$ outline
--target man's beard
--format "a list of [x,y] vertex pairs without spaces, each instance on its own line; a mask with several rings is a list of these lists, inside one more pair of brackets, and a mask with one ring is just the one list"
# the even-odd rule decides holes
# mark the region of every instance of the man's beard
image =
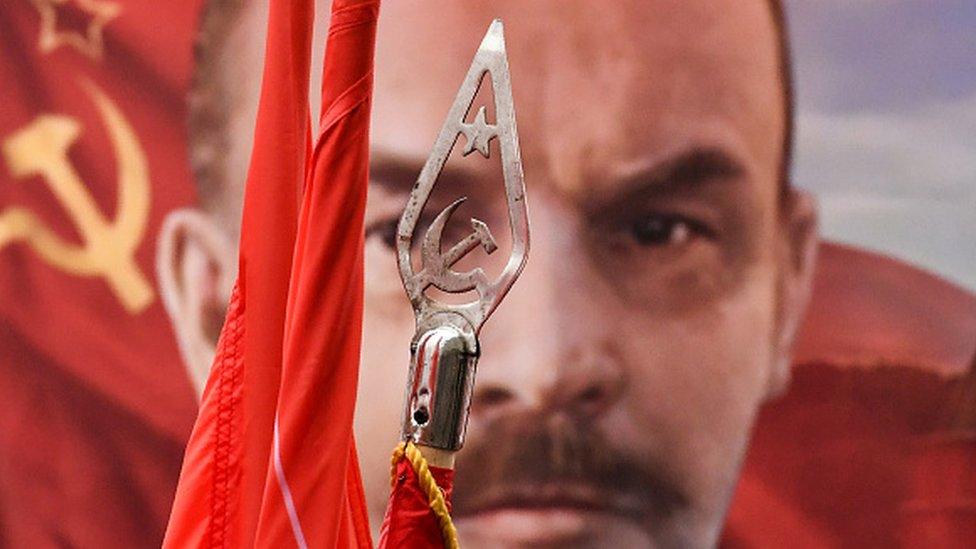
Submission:
[[459,456],[454,495],[454,512],[460,521],[475,514],[507,509],[521,510],[563,509],[614,514],[631,520],[650,535],[676,514],[689,506],[690,499],[659,460],[649,456],[638,459],[623,453],[588,421],[574,419],[559,413],[524,413],[499,416],[481,426],[477,436],[471,437]]

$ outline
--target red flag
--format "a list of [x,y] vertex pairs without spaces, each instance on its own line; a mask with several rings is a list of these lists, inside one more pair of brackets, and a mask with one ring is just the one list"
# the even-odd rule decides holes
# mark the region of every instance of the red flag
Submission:
[[820,249],[812,299],[795,354],[793,377],[788,393],[762,408],[726,526],[722,547],[789,546],[798,547],[873,546],[952,546],[954,540],[967,540],[976,516],[976,478],[967,467],[976,455],[975,431],[950,425],[952,416],[966,413],[965,400],[974,386],[973,359],[976,348],[976,294],[892,258],[833,243],[822,243]]
[[[432,506],[423,488],[419,473],[408,459],[401,459],[395,465],[392,490],[388,502],[384,522],[381,529],[379,545],[379,549],[408,547],[412,549],[437,549],[453,546],[446,540],[451,534],[445,532],[440,518],[432,510]],[[453,490],[454,470],[435,467],[428,467],[431,478],[443,495],[448,513],[451,508],[451,498]]]
[[368,134],[373,78],[373,56],[379,1],[335,1],[333,5],[326,51],[319,136],[311,158],[299,222],[288,300],[283,367],[274,432],[271,469],[268,474],[257,537],[258,545],[266,547],[301,546],[370,546],[369,530],[352,430],[357,385],[363,304],[363,247],[369,147]]
[[[363,218],[367,182],[369,109],[372,85],[372,60],[378,2],[335,1],[332,8],[319,138],[313,151],[309,146],[308,101],[312,1],[271,1],[265,71],[253,153],[245,195],[239,278],[186,456],[166,540],[165,547],[209,546],[369,546],[370,539],[352,433],[361,330]],[[304,183],[301,213],[298,217],[299,193]]]
[[189,441],[164,546],[181,547],[198,546],[245,547],[253,540],[270,450],[274,409],[279,385],[286,299],[297,216],[298,197],[304,176],[308,134],[308,81],[313,13],[311,1],[295,2],[271,1],[264,74],[252,157],[245,194],[238,284],[234,290],[212,371],[203,395],[200,412]]
[[[272,2],[264,82],[252,161],[246,193],[239,282],[234,292],[199,417],[188,448],[165,546],[370,547],[371,541],[352,429],[357,384],[362,321],[364,216],[368,178],[368,134],[373,76],[373,57],[378,0],[333,2],[323,82],[323,107],[316,146],[308,151],[307,105],[308,67],[312,14],[311,3]],[[439,544],[440,532],[436,521],[400,521],[411,532],[430,530],[425,538]],[[402,507],[423,510],[429,504],[421,491],[408,491],[415,500]],[[305,179],[296,232],[295,214],[299,184]]]
[[170,509],[183,448],[198,409],[162,301],[155,270],[158,233],[169,213],[197,201],[188,155],[187,103],[193,70],[193,49],[202,1],[167,2],[99,0],[0,0],[0,402],[0,547],[159,547]]

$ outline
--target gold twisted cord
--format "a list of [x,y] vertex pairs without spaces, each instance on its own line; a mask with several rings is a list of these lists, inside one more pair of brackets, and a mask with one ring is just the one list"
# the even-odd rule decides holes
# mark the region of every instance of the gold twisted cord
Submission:
[[396,485],[396,471],[397,465],[404,457],[409,460],[417,476],[421,488],[427,495],[429,506],[437,518],[446,549],[459,549],[458,535],[448,510],[444,495],[430,471],[426,460],[420,451],[414,444],[407,442],[402,442],[394,450],[391,462],[391,487]]

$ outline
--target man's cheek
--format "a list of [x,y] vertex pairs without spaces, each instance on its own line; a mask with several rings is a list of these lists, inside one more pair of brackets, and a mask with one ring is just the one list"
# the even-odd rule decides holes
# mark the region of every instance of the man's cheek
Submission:
[[394,251],[382,243],[379,238],[368,238],[365,244],[364,257],[365,301],[365,315],[383,316],[392,321],[412,323],[413,315],[410,305],[400,280]]
[[619,411],[607,419],[616,423],[610,430],[624,434],[638,450],[660,456],[691,489],[709,499],[717,492],[726,492],[737,468],[764,385],[763,379],[770,360],[771,309],[759,291],[745,289],[696,313],[677,317],[660,314],[626,316],[620,331],[630,388]]
[[389,488],[388,481],[390,452],[398,440],[403,393],[409,365],[409,348],[413,330],[413,318],[412,311],[402,288],[391,253],[387,254],[384,246],[367,243],[365,261],[365,292],[362,349],[357,411],[355,417],[355,430],[368,505],[374,521],[381,521]]
[[[382,513],[388,489],[388,477],[390,453],[398,439],[400,406],[403,396],[403,383],[406,376],[404,350],[409,348],[409,338],[405,348],[397,345],[399,338],[388,330],[384,331],[376,322],[370,322],[367,308],[364,333],[357,407],[354,424],[368,505],[372,514]],[[390,342],[384,341],[384,337],[388,337]]]

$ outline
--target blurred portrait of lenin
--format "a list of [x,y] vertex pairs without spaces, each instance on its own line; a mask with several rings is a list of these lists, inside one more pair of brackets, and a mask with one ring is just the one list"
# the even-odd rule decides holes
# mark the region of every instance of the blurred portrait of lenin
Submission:
[[[789,386],[794,345],[812,287],[818,241],[816,203],[789,180],[793,135],[793,87],[783,8],[778,0],[498,1],[459,2],[425,1],[384,3],[379,27],[370,186],[366,218],[366,302],[360,392],[355,427],[372,523],[380,524],[386,502],[389,446],[396,439],[413,317],[397,276],[394,241],[397,219],[488,21],[500,16],[506,29],[533,235],[532,256],[522,277],[486,331],[466,445],[459,457],[454,510],[462,542],[466,547],[709,547],[719,542],[759,408]],[[201,199],[199,208],[176,211],[160,236],[159,281],[191,379],[205,381],[235,264],[237,233],[262,65],[266,2],[213,0],[203,10],[190,115],[191,156]],[[507,225],[496,150],[490,162],[451,157],[427,209],[434,213],[461,195],[469,198],[459,219],[473,214],[495,228]],[[499,253],[464,260],[498,270],[506,257],[504,239]]]

